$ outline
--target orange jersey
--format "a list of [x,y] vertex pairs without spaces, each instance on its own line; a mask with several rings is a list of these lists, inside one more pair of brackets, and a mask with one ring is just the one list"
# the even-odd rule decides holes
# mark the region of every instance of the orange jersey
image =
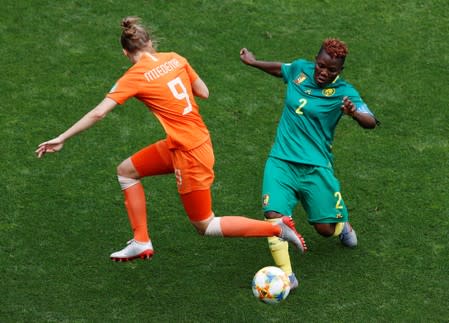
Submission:
[[128,98],[135,97],[141,101],[153,112],[162,125],[167,135],[167,142],[170,149],[190,150],[205,142],[209,137],[209,132],[199,113],[199,107],[194,98],[191,84],[199,77],[185,58],[172,51],[171,53],[160,53],[146,54],[121,77],[106,96],[122,105]]

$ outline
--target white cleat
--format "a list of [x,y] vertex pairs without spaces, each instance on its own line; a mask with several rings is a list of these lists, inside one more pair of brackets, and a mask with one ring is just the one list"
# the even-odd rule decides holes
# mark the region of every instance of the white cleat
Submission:
[[353,248],[357,246],[357,236],[355,232],[349,222],[345,222],[344,225],[342,232],[339,236],[339,238],[342,244],[348,247]]
[[300,233],[297,232],[295,226],[294,222],[291,217],[287,216],[283,216],[278,223],[281,227],[281,233],[279,237],[280,238],[289,242],[293,244],[303,253],[307,252],[307,247],[305,242],[303,238]]
[[129,261],[139,258],[144,259],[151,259],[154,253],[153,247],[151,241],[145,242],[139,242],[133,239],[127,242],[127,246],[123,249],[119,251],[115,252],[110,255],[111,260],[116,261],[122,262]]
[[290,291],[297,288],[299,284],[298,280],[295,275],[296,274],[292,273],[288,276],[290,283]]

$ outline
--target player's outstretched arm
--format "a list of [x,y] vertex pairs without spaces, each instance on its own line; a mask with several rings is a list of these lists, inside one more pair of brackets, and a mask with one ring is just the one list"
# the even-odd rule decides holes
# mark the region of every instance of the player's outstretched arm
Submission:
[[78,121],[63,133],[57,137],[39,144],[35,152],[38,158],[40,158],[47,153],[52,153],[60,151],[63,147],[65,141],[70,138],[94,125],[97,122],[104,118],[117,104],[115,101],[109,98],[106,98],[101,102],[93,109],[86,114]]
[[267,73],[277,77],[281,77],[282,76],[281,71],[281,67],[283,63],[279,62],[275,62],[261,61],[257,60],[253,53],[248,50],[249,49],[243,48],[240,51],[240,57],[241,61],[245,64],[259,69]]

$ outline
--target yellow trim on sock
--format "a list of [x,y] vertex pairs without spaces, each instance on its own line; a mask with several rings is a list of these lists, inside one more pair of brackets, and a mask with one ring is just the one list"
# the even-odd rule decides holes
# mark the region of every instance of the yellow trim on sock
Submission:
[[334,232],[333,236],[335,237],[340,235],[342,233],[344,226],[344,222],[338,222],[340,223],[336,223]]

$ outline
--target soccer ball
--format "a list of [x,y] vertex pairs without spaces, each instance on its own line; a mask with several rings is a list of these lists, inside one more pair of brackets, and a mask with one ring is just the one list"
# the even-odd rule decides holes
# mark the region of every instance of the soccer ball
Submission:
[[273,266],[268,266],[259,270],[255,275],[252,281],[252,290],[255,297],[264,302],[270,304],[275,304],[280,302],[285,299],[288,295],[290,291],[290,284],[288,276],[280,268]]

